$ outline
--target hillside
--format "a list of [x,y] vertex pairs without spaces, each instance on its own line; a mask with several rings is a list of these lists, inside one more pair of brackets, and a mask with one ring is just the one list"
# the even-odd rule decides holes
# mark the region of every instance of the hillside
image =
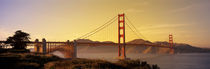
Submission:
[[[178,43],[174,43],[175,54],[176,53],[209,53],[210,51],[210,49],[206,48],[201,48],[189,45],[189,44]],[[108,53],[117,52],[118,48],[116,45],[116,47],[112,46],[93,46],[95,47],[91,46],[86,46],[84,47],[77,47],[79,48],[78,51],[81,52],[91,52],[89,53],[93,52],[95,53],[106,52]],[[126,50],[127,48],[126,52],[129,53],[142,53],[145,49],[149,48],[146,46],[126,46]],[[136,39],[131,41],[127,42],[130,43],[146,44],[157,44],[168,45],[168,42],[153,42],[153,43],[149,41],[146,41],[142,39]],[[77,41],[80,42],[91,42],[95,43],[97,42],[101,43],[103,42],[88,40],[90,39],[81,39]],[[153,47],[152,46],[150,53],[157,53],[157,50],[159,50],[159,48]],[[113,43],[114,42],[108,41],[105,42]]]
[[[209,53],[210,51],[210,49],[208,48],[201,48],[189,45],[189,44],[180,43],[176,43],[174,44],[175,48],[174,48],[176,53]],[[162,44],[166,45],[169,43],[167,42],[154,42],[158,44]]]

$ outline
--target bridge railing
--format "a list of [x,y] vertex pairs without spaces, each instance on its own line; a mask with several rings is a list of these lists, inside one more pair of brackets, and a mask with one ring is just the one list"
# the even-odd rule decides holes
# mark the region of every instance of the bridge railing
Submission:
[[[35,41],[25,42],[27,44],[27,48],[32,50],[30,51],[32,52],[39,53],[48,54],[57,50],[63,51],[65,53],[64,55],[68,57],[66,58],[75,58],[77,57],[76,52],[76,46],[74,46],[78,44],[74,44],[77,42],[75,41],[76,42],[71,42],[68,40],[65,42],[60,42],[50,41],[46,41],[45,37],[44,39],[43,37],[42,41],[39,41],[37,38]],[[13,47],[9,44],[5,44],[6,41],[0,41],[0,47],[2,48],[9,49],[7,48],[11,48]]]

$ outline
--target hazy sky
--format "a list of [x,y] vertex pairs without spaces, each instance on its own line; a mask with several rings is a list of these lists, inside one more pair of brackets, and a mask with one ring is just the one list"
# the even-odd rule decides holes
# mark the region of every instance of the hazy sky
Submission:
[[103,24],[119,13],[125,13],[126,15],[132,22],[147,40],[154,41],[167,41],[169,33],[172,33],[174,36],[174,41],[180,43],[187,43],[195,46],[206,47],[210,47],[210,36],[209,38],[210,33],[209,29],[210,23],[210,0],[0,0],[0,40],[5,40],[9,36],[13,35],[16,30],[22,30],[31,34],[32,40],[44,38],[48,40],[55,41],[59,41],[72,40],[90,31]]

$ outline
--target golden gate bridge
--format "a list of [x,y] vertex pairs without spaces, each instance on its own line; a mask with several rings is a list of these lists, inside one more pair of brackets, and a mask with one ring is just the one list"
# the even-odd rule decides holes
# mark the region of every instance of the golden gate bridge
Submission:
[[[137,29],[126,16],[124,13],[122,14],[117,14],[119,15],[114,17],[104,24],[93,30],[72,41],[67,40],[66,42],[58,42],[46,41],[46,40],[44,37],[41,42],[37,39],[33,42],[26,42],[27,44],[27,46],[31,46],[34,47],[34,52],[47,54],[48,53],[55,51],[59,51],[63,53],[66,58],[76,58],[77,56],[77,46],[114,46],[118,47],[118,58],[121,59],[126,59],[126,46],[144,46],[153,47],[168,48],[170,49],[169,53],[172,54],[174,53],[173,37],[171,33],[169,36],[169,45],[154,44],[148,43],[130,43],[125,41],[128,39],[132,40],[130,39],[132,38],[125,38],[128,36],[133,36],[128,34],[132,31],[136,37],[133,39],[141,39],[141,35],[144,38],[141,34]],[[98,32],[104,31],[105,28],[108,28],[106,27],[110,27],[112,28],[107,31],[107,30],[101,35],[98,36],[104,38],[100,40],[105,40],[105,38],[107,38],[106,40],[108,41],[112,41],[107,37],[115,38],[117,39],[117,41],[107,42],[81,42],[78,40],[85,39],[89,39],[92,37],[97,36],[94,34],[100,33]],[[6,45],[4,42],[6,41],[0,41],[0,46],[2,46],[2,48],[6,48],[10,45]],[[112,36],[114,34],[106,33],[109,32],[115,30],[115,29],[117,30],[117,34],[113,36],[117,36],[117,38]],[[112,23],[113,24],[117,24],[116,28],[111,27]],[[129,30],[130,28],[130,31],[127,30],[127,26]],[[106,34],[107,36],[108,37],[103,36]],[[114,22],[117,20],[117,23]],[[116,31],[115,32],[111,32],[111,33],[115,33]],[[125,21],[127,20],[128,22]],[[130,32],[128,33],[125,32]],[[95,39],[97,39],[96,37]]]

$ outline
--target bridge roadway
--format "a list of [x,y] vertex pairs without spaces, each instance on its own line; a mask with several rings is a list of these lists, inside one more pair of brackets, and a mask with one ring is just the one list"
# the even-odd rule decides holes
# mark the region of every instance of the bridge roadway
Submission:
[[[77,42],[77,44],[76,42],[77,46],[117,46],[120,44],[116,43],[111,43],[97,42]],[[159,47],[168,48],[172,48],[166,45],[152,44],[136,44],[130,43],[126,43],[126,46],[148,46],[152,47],[150,46],[155,47]],[[67,42],[45,42],[48,43],[59,44],[64,45],[62,44],[67,44]],[[35,44],[35,42],[26,42],[30,44]],[[69,42],[70,45],[73,45],[75,43],[73,42]],[[4,41],[0,41],[0,43],[6,42]],[[37,43],[41,43],[43,42],[39,42]],[[123,45],[122,43],[121,45]]]
[[[78,41],[77,46],[117,46],[120,44],[116,43],[97,43],[91,42],[93,43],[83,42],[79,42]],[[151,47],[158,47],[169,48],[171,47],[163,45],[153,44],[137,44],[127,43],[126,46],[151,46],[149,47],[153,46]],[[121,45],[123,45],[122,42]]]

